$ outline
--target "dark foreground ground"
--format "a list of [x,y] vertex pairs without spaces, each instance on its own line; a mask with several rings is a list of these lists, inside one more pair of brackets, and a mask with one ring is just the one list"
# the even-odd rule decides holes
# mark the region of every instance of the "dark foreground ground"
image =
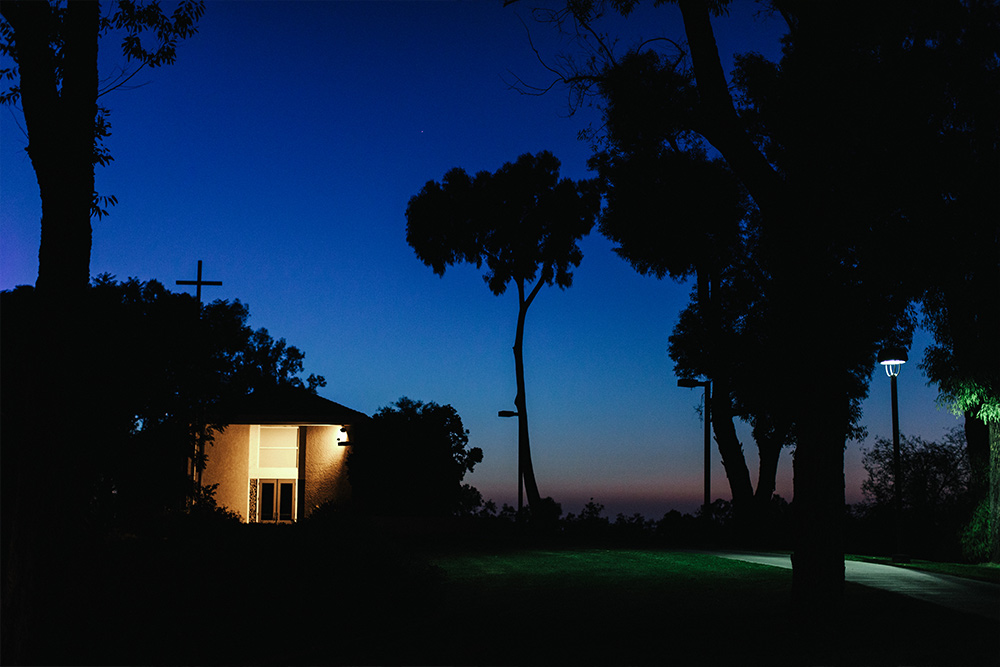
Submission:
[[788,611],[790,571],[684,551],[614,548],[586,549],[550,543],[466,542],[460,539],[416,545],[362,526],[328,528],[242,526],[224,533],[186,533],[158,539],[115,539],[66,556],[64,569],[46,577],[48,602],[33,615],[26,640],[32,661],[41,664],[217,664],[672,665],[1000,665],[1000,628],[990,620],[849,583],[842,623],[819,636],[801,637]]

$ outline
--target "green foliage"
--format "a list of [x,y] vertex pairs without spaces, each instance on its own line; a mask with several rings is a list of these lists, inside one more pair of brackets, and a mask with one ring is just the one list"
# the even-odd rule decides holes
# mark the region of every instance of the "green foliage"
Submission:
[[204,524],[210,524],[214,526],[225,525],[235,526],[243,523],[239,514],[225,506],[218,505],[215,496],[218,484],[210,485],[195,485],[187,512],[190,516]]
[[961,540],[962,554],[969,562],[982,563],[990,561],[992,553],[992,542],[990,536],[996,529],[991,526],[1000,519],[990,514],[990,499],[984,499],[976,507],[969,522],[961,529]]
[[482,496],[473,488],[461,481],[484,457],[479,447],[468,448],[468,434],[456,410],[450,405],[416,401],[403,397],[392,405],[383,407],[368,422],[358,427],[358,434],[348,455],[347,468],[355,503],[360,510],[373,514],[418,516],[422,515],[443,516],[476,512],[482,503]]
[[[981,248],[969,248],[969,256],[961,260],[967,274],[955,287],[928,290],[923,298],[924,326],[934,335],[934,343],[928,347],[919,366],[939,389],[938,401],[957,415],[970,414],[987,423],[1000,423],[1000,347],[996,343],[1000,330],[1000,313],[993,302],[993,292],[1000,275],[995,256],[980,262],[974,260],[982,252]],[[981,268],[978,274],[973,271],[978,264]],[[993,267],[984,271],[983,265]]]

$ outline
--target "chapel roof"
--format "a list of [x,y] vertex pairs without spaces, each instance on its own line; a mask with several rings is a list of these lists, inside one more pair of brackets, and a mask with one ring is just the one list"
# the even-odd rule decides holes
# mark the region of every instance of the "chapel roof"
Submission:
[[277,423],[288,424],[352,424],[369,419],[366,414],[352,409],[301,388],[289,387],[256,390],[250,394],[235,400],[222,407],[219,416],[219,422],[230,424],[250,423],[255,424]]

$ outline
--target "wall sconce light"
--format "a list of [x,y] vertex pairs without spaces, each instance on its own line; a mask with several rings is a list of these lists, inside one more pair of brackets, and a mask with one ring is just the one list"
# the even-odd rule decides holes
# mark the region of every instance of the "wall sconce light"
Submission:
[[336,437],[337,442],[338,446],[350,446],[349,435],[347,426],[342,426],[339,431]]

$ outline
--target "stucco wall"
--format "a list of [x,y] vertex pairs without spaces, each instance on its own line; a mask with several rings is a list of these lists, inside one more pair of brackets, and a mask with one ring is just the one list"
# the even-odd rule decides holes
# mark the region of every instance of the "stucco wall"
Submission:
[[305,497],[303,511],[299,515],[300,519],[306,517],[314,509],[326,501],[344,502],[350,498],[350,488],[347,478],[345,461],[349,447],[338,445],[337,436],[340,431],[340,426],[318,425],[309,425],[307,429],[306,439],[305,482]]
[[248,487],[248,474],[250,431],[250,425],[234,424],[226,427],[225,431],[216,435],[214,443],[207,449],[208,461],[202,477],[204,485],[219,484],[215,497],[218,504],[223,505],[238,513],[243,521],[247,521]]

